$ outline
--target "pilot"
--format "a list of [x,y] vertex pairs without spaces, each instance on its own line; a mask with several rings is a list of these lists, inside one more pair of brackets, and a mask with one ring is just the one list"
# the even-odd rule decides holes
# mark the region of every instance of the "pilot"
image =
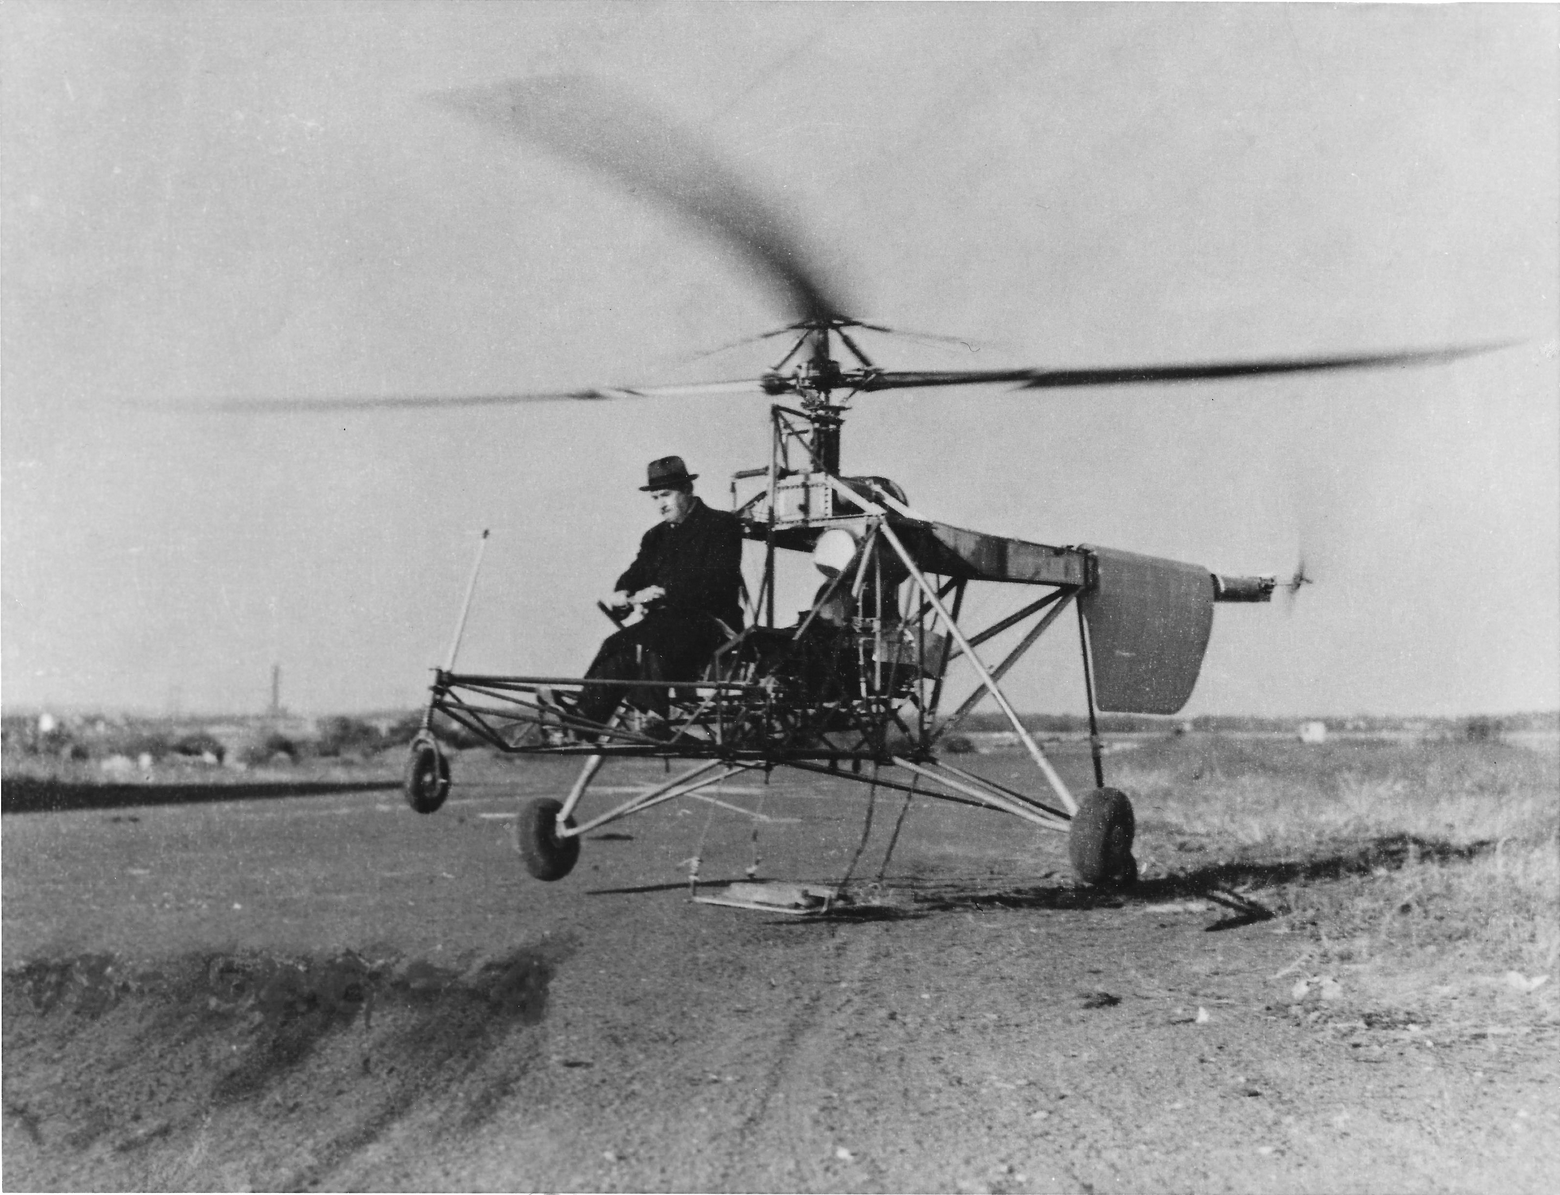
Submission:
[[[643,491],[649,494],[661,519],[643,535],[636,559],[616,581],[613,593],[601,604],[618,611],[637,606],[645,612],[642,620],[607,637],[587,671],[587,679],[694,681],[716,649],[742,628],[741,585],[742,526],[736,515],[707,507],[693,492],[694,479],[679,456],[667,456],[650,462]],[[584,686],[577,708],[579,715],[595,723],[607,723],[631,687]],[[644,687],[634,694],[637,704],[665,717],[668,701],[666,689]]]

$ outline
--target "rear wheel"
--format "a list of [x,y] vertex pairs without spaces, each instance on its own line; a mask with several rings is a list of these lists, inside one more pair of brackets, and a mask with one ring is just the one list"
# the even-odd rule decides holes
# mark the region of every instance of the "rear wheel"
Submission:
[[440,808],[447,797],[450,785],[450,771],[448,761],[432,740],[420,740],[412,744],[405,772],[404,795],[410,807],[419,814],[431,814]]
[[[557,818],[563,804],[555,799],[545,798],[532,801],[521,810],[517,825],[518,847],[526,868],[533,877],[545,881],[555,881],[569,874],[577,862],[581,850],[578,836],[559,837]],[[570,817],[565,824],[572,829],[574,822]]]
[[1073,818],[1069,841],[1069,853],[1075,873],[1086,884],[1110,887],[1128,887],[1137,879],[1137,864],[1131,853],[1135,829],[1135,819],[1130,802],[1124,793],[1116,789],[1102,788],[1087,794]]

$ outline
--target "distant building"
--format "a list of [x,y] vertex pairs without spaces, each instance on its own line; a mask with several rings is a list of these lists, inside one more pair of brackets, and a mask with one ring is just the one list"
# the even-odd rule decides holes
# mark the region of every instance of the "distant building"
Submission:
[[1317,720],[1303,722],[1299,728],[1298,738],[1301,742],[1307,744],[1318,744],[1325,743],[1327,736],[1327,727],[1325,722]]

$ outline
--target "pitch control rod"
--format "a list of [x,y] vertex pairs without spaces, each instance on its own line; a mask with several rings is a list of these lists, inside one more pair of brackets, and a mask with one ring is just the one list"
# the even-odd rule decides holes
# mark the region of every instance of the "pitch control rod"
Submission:
[[448,655],[444,672],[453,672],[457,654],[467,620],[486,545],[490,532],[488,528],[482,531],[475,560]]

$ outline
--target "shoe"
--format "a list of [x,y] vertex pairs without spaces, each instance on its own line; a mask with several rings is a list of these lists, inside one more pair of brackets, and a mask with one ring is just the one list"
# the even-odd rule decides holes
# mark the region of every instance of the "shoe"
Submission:
[[535,691],[535,699],[542,732],[554,746],[567,746],[595,740],[594,733],[583,733],[577,724],[582,719],[571,702],[559,697],[549,686],[538,686]]
[[642,720],[637,732],[644,737],[660,742],[669,742],[676,738],[677,732],[673,726],[663,718],[658,716],[647,716]]

